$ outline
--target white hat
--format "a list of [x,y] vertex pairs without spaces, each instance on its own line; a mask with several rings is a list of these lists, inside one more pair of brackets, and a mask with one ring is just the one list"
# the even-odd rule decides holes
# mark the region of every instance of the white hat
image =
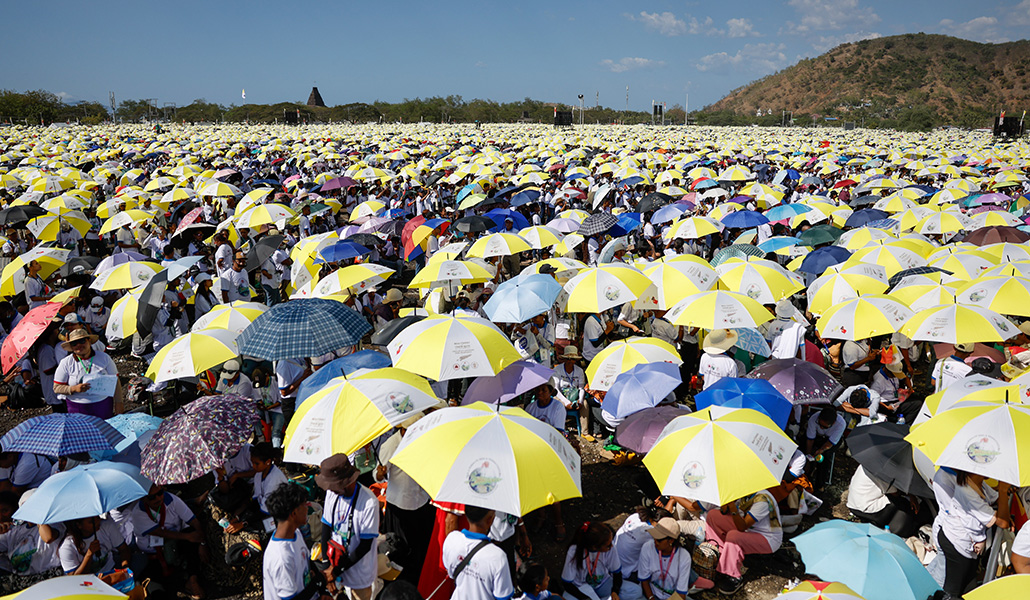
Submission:
[[788,299],[783,299],[776,303],[775,310],[775,314],[777,318],[786,319],[792,318],[795,310],[793,305]]
[[221,370],[223,372],[229,372],[234,373],[239,371],[241,367],[240,362],[234,359],[232,359],[223,363]]
[[974,351],[975,347],[975,343],[966,342],[968,343],[960,343],[954,344],[954,348],[956,352],[966,353],[970,353]]
[[98,296],[94,296],[90,301],[90,305],[94,307],[99,307],[103,306],[104,302],[102,298]]
[[709,333],[704,339],[703,351],[709,354],[719,354],[724,352],[735,345],[738,337],[735,331],[724,329],[716,329]]
[[200,273],[193,278],[197,284],[199,284],[205,281],[212,280],[212,276],[207,273]]

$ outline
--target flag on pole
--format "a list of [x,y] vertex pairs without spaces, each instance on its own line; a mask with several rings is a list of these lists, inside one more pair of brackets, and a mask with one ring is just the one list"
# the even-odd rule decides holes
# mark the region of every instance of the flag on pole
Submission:
[[246,100],[246,95],[245,90],[244,88],[242,91],[242,99]]

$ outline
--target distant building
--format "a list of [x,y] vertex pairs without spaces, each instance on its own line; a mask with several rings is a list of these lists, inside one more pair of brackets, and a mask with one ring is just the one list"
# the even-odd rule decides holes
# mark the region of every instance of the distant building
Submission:
[[317,87],[313,86],[307,102],[307,106],[326,107],[326,105],[323,100],[319,92]]

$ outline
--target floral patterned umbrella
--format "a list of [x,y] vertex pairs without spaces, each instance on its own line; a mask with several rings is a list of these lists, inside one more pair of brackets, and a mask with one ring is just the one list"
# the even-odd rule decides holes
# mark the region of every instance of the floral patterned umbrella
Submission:
[[238,395],[228,394],[201,398],[182,407],[163,422],[142,453],[142,474],[157,484],[186,483],[202,476],[224,463],[226,459],[235,454],[249,437],[258,419],[253,402]]

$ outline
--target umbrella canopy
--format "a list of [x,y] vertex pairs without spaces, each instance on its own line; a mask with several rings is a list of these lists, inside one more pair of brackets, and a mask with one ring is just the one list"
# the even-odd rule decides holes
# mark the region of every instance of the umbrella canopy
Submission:
[[261,303],[242,301],[235,301],[227,304],[218,304],[202,316],[198,318],[190,329],[195,332],[208,329],[224,329],[238,335],[245,329],[259,316],[270,310],[267,306]]
[[50,325],[63,304],[59,302],[49,302],[32,309],[21,319],[4,340],[0,349],[0,363],[3,373],[8,373],[28,351]]
[[654,407],[664,400],[683,382],[678,365],[665,362],[639,364],[618,375],[604,398],[604,410],[618,419],[622,419],[643,410]]
[[196,376],[239,355],[239,350],[236,341],[237,334],[223,329],[209,329],[196,332],[185,333],[160,349],[150,363],[145,376],[156,383],[177,379]]
[[347,376],[364,369],[379,369],[392,366],[390,359],[385,353],[369,349],[365,349],[333,360],[327,363],[303,380],[297,392],[296,406],[300,406],[307,398],[327,385],[333,380],[340,377]]
[[398,317],[393,319],[373,333],[371,340],[371,344],[379,346],[386,346],[400,333],[409,326],[426,318],[425,315],[412,314]]
[[775,600],[865,600],[843,583],[815,581],[804,581],[788,591],[776,597]]
[[701,410],[710,406],[721,406],[733,408],[748,408],[761,412],[766,415],[784,430],[794,405],[769,382],[764,379],[725,377],[695,396],[696,409]]
[[365,333],[371,330],[369,323],[357,312],[340,302],[320,298],[296,299],[275,306],[261,315],[237,337],[240,353],[268,360],[277,360],[287,358],[301,358],[318,356],[357,344]]
[[828,371],[812,363],[794,357],[782,359],[775,359],[764,362],[747,374],[747,378],[762,379],[767,381],[794,405],[830,403],[839,393],[842,386]]
[[756,328],[761,324],[774,319],[769,311],[761,304],[745,294],[721,290],[711,290],[687,296],[674,305],[665,315],[665,319],[675,325],[698,327],[710,330],[722,328],[730,329],[747,328]]
[[15,513],[14,518],[37,524],[50,524],[101,515],[146,496],[152,483],[141,476],[139,468],[121,463],[101,462],[77,466],[67,471],[57,473],[45,480],[28,500]]
[[805,563],[805,570],[825,580],[841,582],[859,593],[867,600],[924,600],[939,589],[933,578],[917,557],[899,537],[870,524],[833,520],[818,524],[792,540]]
[[259,269],[275,252],[283,242],[286,236],[278,235],[265,235],[255,242],[247,253],[247,261],[246,268],[248,272]]
[[1006,242],[1020,244],[1030,240],[1030,233],[1025,232],[1015,227],[1007,226],[989,226],[977,229],[965,237],[963,241],[979,246],[983,246],[995,243]]
[[633,267],[616,263],[583,270],[565,284],[564,288],[568,296],[566,312],[599,313],[616,306],[635,300],[646,292],[652,285],[649,278]]
[[953,303],[925,309],[913,315],[900,330],[902,334],[915,341],[929,341],[937,343],[945,342],[953,344],[972,342],[985,342],[1004,341],[1019,333],[1018,327],[1003,316],[991,310],[977,306]]
[[644,273],[651,281],[654,287],[643,294],[634,302],[634,306],[644,309],[668,310],[680,300],[686,296],[709,290],[717,281],[717,273],[706,263],[697,263],[690,261],[667,261],[663,260],[643,269]]
[[285,433],[284,446],[284,460],[304,464],[317,464],[336,453],[351,454],[392,428],[402,423],[420,411],[435,406],[439,402],[426,380],[402,369],[388,367],[366,372],[349,378],[339,377],[311,395],[297,410]]
[[552,276],[527,272],[501,283],[482,308],[488,318],[495,323],[522,323],[549,310],[562,291],[562,287]]
[[569,443],[549,425],[534,418],[520,408],[502,408],[481,403],[467,406],[447,408],[433,412],[410,427],[390,461],[410,475],[436,502],[453,502],[478,506],[521,516],[541,507],[563,500],[582,496],[580,457]]
[[91,289],[103,291],[134,288],[144,284],[152,279],[154,275],[162,269],[161,265],[152,262],[140,261],[134,261],[115,266],[107,270],[98,272],[94,281],[90,285]]
[[21,600],[124,600],[127,596],[104,582],[97,575],[68,575],[61,577],[56,577],[42,581],[12,596],[16,596]]
[[926,498],[933,498],[933,492],[919,473],[913,461],[913,448],[904,438],[909,432],[909,425],[884,422],[880,422],[855,428],[847,439],[847,444],[852,456],[869,474],[907,494],[912,494]]
[[476,317],[448,317],[427,318],[406,328],[387,345],[393,365],[438,381],[460,378],[496,375],[506,366],[520,360],[520,355],[511,342],[492,322]]
[[963,600],[1018,600],[1024,596],[1030,587],[1030,574],[1014,574],[998,578],[982,585],[963,595]]
[[590,362],[585,372],[592,390],[609,390],[619,375],[640,364],[667,362],[679,365],[682,361],[675,347],[665,341],[651,337],[633,337],[613,342],[598,353]]
[[598,212],[590,215],[582,222],[577,232],[584,237],[588,237],[606,232],[614,226],[618,224],[618,218],[610,213],[602,212]]
[[496,375],[477,377],[469,386],[462,400],[462,405],[468,405],[478,401],[490,404],[505,403],[528,391],[547,383],[554,374],[553,369],[531,361],[520,360],[509,365]]
[[806,255],[797,270],[806,273],[817,275],[821,275],[829,268],[845,262],[851,257],[852,252],[846,248],[839,246],[827,246],[825,247],[816,249]]
[[7,452],[24,452],[56,457],[97,450],[110,450],[125,437],[102,419],[90,415],[78,414],[55,413],[34,417],[22,422],[0,438],[0,446]]
[[663,494],[685,497],[722,506],[746,495],[778,484],[797,445],[764,414],[753,410],[713,406],[703,410],[676,418],[666,426],[660,437],[644,459],[644,464],[659,485]]
[[253,427],[259,421],[254,402],[250,399],[235,395],[205,396],[180,408],[163,422],[142,453],[142,474],[156,484],[186,483],[202,476],[223,465],[228,458],[236,454],[253,433]]
[[914,315],[907,306],[889,296],[872,294],[863,296],[835,305],[823,313],[816,323],[817,330],[824,338],[856,341],[876,336],[895,333]]
[[619,445],[639,453],[645,453],[650,451],[668,423],[676,418],[690,413],[689,408],[678,405],[664,405],[645,409],[628,416],[617,426],[615,437],[616,441]]

